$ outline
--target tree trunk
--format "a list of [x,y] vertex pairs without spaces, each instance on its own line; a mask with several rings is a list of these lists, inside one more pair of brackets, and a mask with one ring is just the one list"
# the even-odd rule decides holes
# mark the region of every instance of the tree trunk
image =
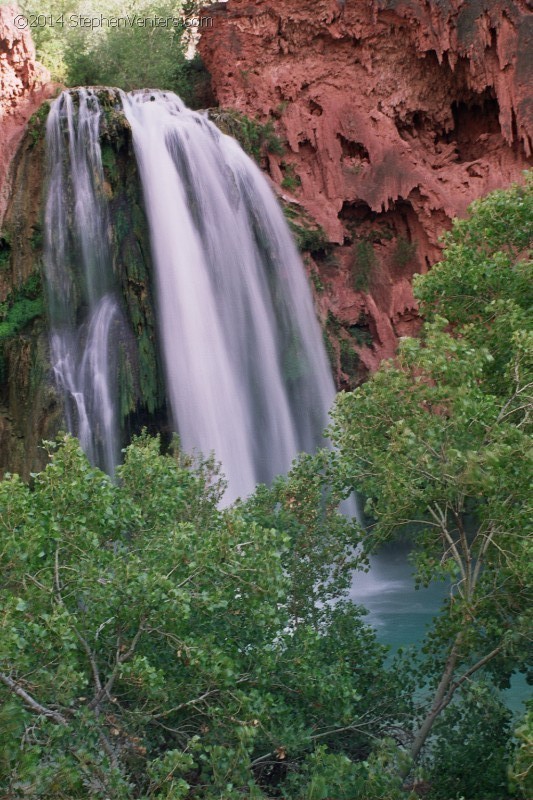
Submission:
[[[443,702],[446,696],[447,691],[451,683],[458,656],[458,650],[461,638],[459,633],[455,640],[446,662],[445,668],[438,686],[430,709],[422,723],[414,739],[410,753],[413,763],[417,760],[421,750],[424,745],[436,719],[443,707]],[[411,767],[407,767],[404,771],[403,778],[407,775]]]

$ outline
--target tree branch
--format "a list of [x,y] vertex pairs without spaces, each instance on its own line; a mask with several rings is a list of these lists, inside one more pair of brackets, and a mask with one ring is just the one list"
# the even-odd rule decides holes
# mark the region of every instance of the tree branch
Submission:
[[144,619],[142,619],[129,647],[125,652],[121,654],[119,649],[117,650],[115,666],[110,676],[106,682],[96,694],[88,705],[89,709],[97,712],[102,701],[106,696],[109,697],[112,688],[118,672],[118,668],[132,656],[135,650],[141,635],[144,630]]
[[478,661],[471,667],[458,679],[450,686],[446,695],[442,702],[438,714],[447,707],[451,701],[456,690],[472,675],[493,659],[502,650],[505,644],[501,643],[489,653]]
[[[416,761],[436,719],[441,710],[441,704],[449,687],[458,658],[460,645],[462,639],[462,635],[460,632],[456,637],[449,654],[430,709],[422,723],[414,739],[410,754],[414,763]],[[409,771],[408,767],[402,777],[406,777]]]
[[63,726],[67,726],[68,722],[65,716],[58,712],[43,705],[36,700],[14,680],[4,673],[0,673],[0,681],[6,685],[10,690],[21,699],[28,708],[35,712],[52,720],[58,724]]
[[438,523],[443,536],[448,543],[453,554],[454,559],[460,569],[463,581],[466,581],[467,577],[465,571],[464,565],[457,548],[456,544],[447,529],[445,516],[439,506],[435,503],[436,511],[430,506],[428,506],[429,512]]
[[[96,661],[96,655],[90,648],[88,643],[74,623],[72,627],[80,643],[85,651],[89,661],[93,675],[96,691],[100,692],[102,688],[98,667]],[[57,599],[60,605],[66,607],[62,596],[59,572],[59,548],[56,547],[54,563],[54,581]]]
[[177,706],[163,712],[155,714],[151,714],[150,718],[155,720],[160,719],[185,708],[189,706],[195,705],[203,701],[208,697],[218,693],[221,690],[217,689],[213,689],[205,692],[204,694],[199,697],[182,703]]
[[[437,717],[450,703],[457,689],[476,672],[488,663],[503,650],[504,644],[503,642],[479,660],[472,666],[464,672],[462,676],[452,683],[452,676],[457,662],[462,635],[458,633],[447,660],[443,674],[436,692],[432,706],[415,737],[411,750],[411,757],[415,763]],[[401,776],[406,777],[408,770]]]
[[98,734],[103,748],[109,757],[111,764],[113,768],[118,769],[119,765],[117,754],[114,748],[109,740],[105,734],[101,729],[98,729]]

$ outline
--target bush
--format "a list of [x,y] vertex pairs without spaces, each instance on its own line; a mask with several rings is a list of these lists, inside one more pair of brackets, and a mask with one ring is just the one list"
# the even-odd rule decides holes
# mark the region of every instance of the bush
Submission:
[[372,273],[376,265],[377,261],[373,246],[368,240],[361,240],[354,245],[352,249],[353,258],[352,265],[352,280],[353,288],[357,291],[367,291]]
[[281,183],[281,187],[289,191],[293,191],[301,186],[301,180],[299,176],[295,173],[294,165],[286,163],[282,161],[281,163],[281,167],[284,173],[284,176]]
[[289,226],[295,238],[297,247],[301,253],[307,252],[312,254],[316,254],[322,252],[327,252],[329,245],[327,235],[321,226],[311,227],[304,219],[297,222],[292,218],[286,215]]
[[283,142],[275,132],[272,120],[268,120],[265,124],[251,118],[241,112],[230,109],[218,109],[210,111],[209,117],[222,132],[235,138],[247,154],[260,164],[264,154],[268,152],[279,155],[284,152]]

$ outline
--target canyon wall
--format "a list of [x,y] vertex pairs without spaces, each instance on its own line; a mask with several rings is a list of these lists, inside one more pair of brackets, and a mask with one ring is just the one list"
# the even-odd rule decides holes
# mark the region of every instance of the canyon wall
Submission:
[[17,28],[16,20],[21,11],[14,5],[0,6],[0,224],[7,205],[11,184],[13,159],[20,143],[28,121],[41,104],[55,92],[55,88],[51,82],[49,72],[36,61],[35,49],[29,30]]
[[214,94],[222,107],[233,108],[263,122],[272,118],[277,132],[285,141],[285,155],[268,154],[268,171],[294,209],[299,204],[324,228],[329,245],[307,258],[317,290],[317,301],[336,361],[339,386],[350,387],[394,351],[398,337],[416,332],[419,322],[411,288],[412,274],[425,271],[440,257],[439,237],[474,199],[519,179],[532,160],[533,102],[531,79],[533,20],[530,3],[518,0],[230,0],[208,8],[215,24],[204,31],[198,48],[212,76]]
[[48,360],[48,336],[43,316],[44,310],[40,274],[42,235],[40,212],[44,173],[43,114],[34,114],[54,90],[48,72],[35,61],[35,50],[29,31],[16,29],[15,19],[21,11],[15,6],[0,6],[0,345],[0,473],[5,468],[19,470],[27,474],[31,469],[42,465],[44,453],[39,448],[42,438],[59,425],[58,407],[52,384]]

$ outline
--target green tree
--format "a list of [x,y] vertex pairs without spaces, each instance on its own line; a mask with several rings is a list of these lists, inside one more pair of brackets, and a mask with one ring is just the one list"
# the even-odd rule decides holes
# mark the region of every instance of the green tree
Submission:
[[529,700],[524,717],[514,732],[515,748],[509,770],[510,790],[525,800],[533,795],[533,701]]
[[416,794],[408,794],[404,789],[399,776],[404,759],[394,740],[384,738],[365,762],[355,763],[342,753],[331,753],[325,746],[320,746],[305,760],[300,771],[289,778],[291,796],[298,800],[356,800],[401,800],[416,799]]
[[[181,40],[184,30],[179,24],[160,27],[128,25],[122,27],[110,28],[99,32],[81,28],[71,30],[65,42],[64,57],[69,85],[111,85],[127,90],[138,88],[179,88],[180,75],[185,63],[185,56]],[[168,3],[137,3],[128,10],[128,15],[133,21],[134,15],[142,19],[148,19],[155,15],[164,19],[179,18],[179,4]],[[98,15],[104,12],[99,8]]]
[[242,513],[251,521],[260,521],[262,525],[284,531],[288,537],[288,548],[284,557],[284,568],[291,583],[288,609],[295,628],[301,620],[320,619],[324,605],[342,597],[350,587],[353,571],[359,565],[360,557],[355,553],[359,537],[358,527],[350,518],[339,513],[338,508],[346,493],[334,491],[330,473],[329,452],[323,451],[314,455],[302,454],[294,463],[287,476],[279,476],[270,487],[260,485],[249,499],[241,503]]
[[463,688],[435,724],[430,755],[427,761],[427,778],[432,788],[430,792],[431,800],[448,800],[465,796],[469,800],[501,800],[508,795],[507,767],[510,751],[510,722],[512,715],[490,687],[480,682],[473,681]]
[[66,45],[73,29],[69,26],[68,21],[71,14],[79,13],[80,7],[80,0],[46,0],[42,2],[36,2],[32,0],[23,0],[17,4],[26,16],[31,27],[29,29],[35,45],[38,60],[49,70],[53,79],[62,82],[67,81],[67,70],[64,58]]
[[[527,538],[530,517],[529,494],[532,449],[530,436],[532,340],[525,289],[527,249],[532,240],[531,183],[498,193],[475,205],[469,220],[455,223],[442,263],[416,284],[429,319],[419,340],[403,339],[396,360],[384,364],[368,383],[336,401],[331,435],[338,448],[336,469],[341,484],[355,488],[367,498],[366,511],[374,520],[364,543],[369,552],[403,529],[411,529],[419,580],[425,583],[438,576],[448,576],[451,594],[427,644],[428,658],[423,680],[431,683],[434,692],[414,734],[410,755],[417,759],[438,716],[479,669],[491,670],[498,684],[505,686],[512,671],[525,665],[531,579],[531,540]],[[449,319],[438,317],[445,310]]]
[[444,259],[425,276],[415,276],[415,294],[426,319],[431,320],[440,315],[449,321],[451,328],[478,348],[486,348],[492,357],[485,364],[483,375],[488,390],[511,398],[519,382],[524,389],[519,373],[532,365],[524,362],[531,353],[531,310],[533,300],[532,265],[531,261],[533,237],[533,172],[525,173],[525,183],[495,192],[472,204],[469,218],[454,221],[453,230],[444,237]]
[[[283,784],[317,746],[348,752],[365,781],[376,767],[363,765],[372,743],[396,719],[399,681],[384,670],[385,653],[352,605],[341,602],[318,611],[298,599],[298,625],[293,625],[295,602],[290,597],[302,568],[304,584],[315,582],[304,560],[295,557],[291,531],[282,530],[291,510],[275,512],[262,497],[256,520],[250,508],[218,509],[222,486],[210,461],[193,468],[182,455],[160,455],[158,440],[142,437],[129,447],[116,484],[88,463],[75,440],[66,436],[58,448],[49,444],[51,463],[28,484],[10,475],[0,485],[1,572],[0,605],[0,712],[1,734],[0,785],[10,798],[186,798],[260,798],[268,787]],[[319,491],[292,500],[312,528],[312,503],[322,504]]]
[[[168,0],[153,3],[146,0],[83,2],[79,0],[47,0],[43,3],[32,0],[25,0],[21,8],[32,22],[31,32],[34,39],[39,60],[49,68],[53,78],[69,86],[88,85],[106,85],[125,89],[157,88],[175,91],[189,104],[195,107],[205,105],[210,96],[209,77],[198,55],[189,61],[185,56],[190,30],[185,20],[200,15],[200,4]],[[155,17],[166,22],[155,25],[151,22]],[[106,20],[121,19],[116,25]]]

